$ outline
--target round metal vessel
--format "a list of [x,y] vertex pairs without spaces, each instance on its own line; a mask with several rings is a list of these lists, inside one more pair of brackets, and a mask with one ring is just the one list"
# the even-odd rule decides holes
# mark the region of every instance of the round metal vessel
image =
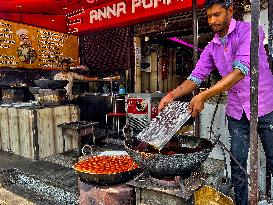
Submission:
[[190,175],[193,171],[196,171],[207,158],[214,146],[210,141],[205,139],[188,136],[181,136],[177,135],[170,140],[161,151],[160,153],[156,153],[156,150],[145,151],[140,151],[137,149],[141,141],[134,139],[127,139],[125,142],[125,148],[127,152],[141,168],[148,172],[152,176],[156,177],[177,176],[182,176],[186,177]]

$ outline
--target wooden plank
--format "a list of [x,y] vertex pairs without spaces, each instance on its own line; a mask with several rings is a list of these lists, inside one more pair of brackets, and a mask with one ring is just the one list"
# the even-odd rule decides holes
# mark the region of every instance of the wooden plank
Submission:
[[[80,108],[77,106],[72,105],[68,107],[70,108],[70,113],[73,114],[77,114],[77,117],[76,121],[78,121],[80,116],[79,117],[80,112]],[[73,119],[72,120],[73,122]]]
[[141,81],[142,86],[141,86],[142,88],[141,89],[144,94],[146,90],[150,90],[150,73],[146,72],[142,72],[142,77],[141,79],[142,83]]
[[79,147],[77,145],[78,139],[78,135],[79,137],[77,130],[67,129],[66,128],[64,132],[65,138],[65,151],[71,150]]
[[[65,147],[66,151],[73,149],[73,142],[76,137],[71,136],[73,135],[76,135],[73,133],[77,133],[75,132],[74,132],[71,130],[73,134],[72,135],[68,137],[65,138]],[[70,120],[67,122],[72,122],[71,115],[71,113],[70,106],[66,106],[64,107],[66,111],[65,114],[64,118],[68,118]]]
[[[71,106],[69,107],[70,109],[70,118],[71,122],[79,121],[80,119],[80,111],[79,107],[75,106]],[[71,144],[71,149],[79,148],[78,147],[78,140],[77,138],[73,138]]]
[[157,72],[157,68],[158,64],[157,60],[157,56],[156,52],[152,52],[154,53],[151,53],[151,66],[150,81],[150,92],[155,92],[157,89],[157,77],[158,79]]
[[55,126],[56,129],[55,130],[56,148],[56,151],[59,153],[63,152],[63,137],[62,128],[56,127],[60,124],[62,124],[66,122],[70,122],[69,110],[69,106],[59,106],[61,107],[56,107],[54,108]]
[[141,38],[139,37],[135,37],[134,40],[134,48],[136,52],[135,53],[135,92],[137,93],[141,93]]
[[165,47],[161,46],[160,45],[160,50],[159,57],[160,57],[157,62],[158,66],[158,74],[157,76],[158,80],[157,78],[158,85],[158,89],[155,89],[161,91],[162,93],[163,89],[163,85],[162,74],[162,62],[163,48]]
[[0,124],[2,144],[2,149],[5,151],[9,151],[10,149],[10,141],[9,134],[10,136],[9,129],[9,123],[8,108],[0,108],[1,116],[1,124]]
[[173,59],[175,55],[173,54],[175,54],[174,49],[169,49],[170,56],[169,57],[169,61],[168,70],[169,72],[167,82],[167,88],[165,92],[168,91],[172,90],[173,69]]
[[2,115],[2,109],[0,106],[0,149],[2,150],[3,149],[2,144],[2,140],[1,129]]
[[[15,153],[28,158],[34,159],[33,127],[37,122],[38,135],[39,153],[40,159],[63,151],[63,141],[62,132],[61,128],[58,128],[57,125],[62,123],[74,121],[78,121],[80,112],[78,106],[61,106],[53,108],[37,109],[37,120],[38,121],[34,122],[34,117],[33,110],[24,109],[6,108],[0,108],[0,132],[1,148],[5,151],[9,151],[10,149]],[[73,137],[68,140],[66,149],[73,149],[77,148],[77,138]]]
[[56,141],[55,143],[54,135],[55,135],[53,127],[54,127],[53,108],[46,108],[42,109],[39,109],[37,113],[37,118],[38,136],[39,150],[39,154],[40,158],[44,158],[48,156],[50,156],[54,154],[54,148]]
[[[79,119],[79,114],[80,112],[78,107],[76,106],[71,105],[69,106],[62,106],[56,107],[54,108],[55,128],[55,134],[56,148],[56,152],[59,153],[63,151],[63,137],[64,133],[62,132],[62,128],[56,127],[60,124],[62,124],[66,122],[71,122],[78,121]],[[77,138],[73,137],[65,137],[65,151],[77,148]]]
[[20,144],[20,148],[21,152],[20,155],[27,158],[34,159],[34,154],[33,137],[33,133],[32,129],[33,123],[33,113],[31,110],[25,109],[18,109],[19,122],[19,126]]
[[[69,122],[71,122],[70,110],[70,106],[65,106],[61,107],[62,112],[61,110],[60,114],[62,120],[62,123]],[[72,140],[73,136],[72,138],[69,134],[69,136],[65,136],[65,151],[67,151],[71,149],[72,149]]]
[[20,151],[20,146],[19,129],[18,111],[18,109],[16,108],[9,108],[8,110],[9,122],[8,127],[9,125],[10,135],[10,143],[11,151],[16,154],[20,155],[21,149]]
[[64,110],[60,108],[62,107],[58,107],[54,108],[55,125],[55,139],[56,143],[55,145],[55,149],[57,153],[62,153],[63,151],[63,137],[62,128],[58,127],[56,127],[60,124],[64,123],[63,116],[62,118],[61,111]]

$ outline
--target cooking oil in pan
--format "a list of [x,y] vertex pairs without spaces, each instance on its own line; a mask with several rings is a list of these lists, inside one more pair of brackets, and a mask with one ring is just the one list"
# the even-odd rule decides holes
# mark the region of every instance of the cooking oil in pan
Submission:
[[196,146],[192,148],[193,147],[184,147],[178,144],[173,144],[175,143],[170,144],[170,146],[166,146],[164,147],[160,150],[157,148],[149,144],[141,142],[137,147],[137,150],[141,152],[149,153],[154,154],[170,155],[179,154],[185,154],[199,152],[203,149],[202,148],[201,146]]

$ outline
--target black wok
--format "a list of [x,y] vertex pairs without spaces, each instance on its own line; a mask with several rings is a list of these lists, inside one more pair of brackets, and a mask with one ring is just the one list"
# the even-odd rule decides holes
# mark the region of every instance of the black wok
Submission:
[[38,94],[39,94],[39,91],[40,87],[28,87],[29,90],[33,95]]
[[[140,168],[133,169],[129,171],[122,172],[109,174],[89,173],[81,171],[76,168],[76,164],[80,163],[88,158],[89,156],[88,157],[87,155],[82,157],[78,163],[74,164],[73,168],[76,172],[82,181],[84,181],[92,184],[104,186],[110,186],[124,183],[129,181],[140,172]],[[126,155],[128,154],[124,151],[105,151],[107,152],[106,156],[113,156]],[[106,152],[98,152],[96,155],[98,155]],[[90,157],[95,156],[95,155],[90,155],[92,156]]]
[[41,80],[36,80],[34,81],[37,86],[43,89],[62,89],[67,85],[69,81],[65,80],[53,80],[43,79],[39,79]]
[[188,136],[183,136],[177,135],[172,138],[159,153],[156,152],[157,150],[150,149],[150,151],[139,151],[138,148],[141,142],[135,139],[127,139],[125,142],[125,148],[127,152],[141,168],[147,172],[152,176],[157,177],[180,176],[185,177],[189,176],[192,172],[198,170],[201,166],[201,165],[207,158],[214,146],[210,141],[205,139]]
[[113,174],[92,174],[78,171],[73,167],[82,181],[97,185],[104,186],[109,186],[116,185],[128,182],[129,181],[135,176],[139,173],[139,169],[134,169],[130,171]]

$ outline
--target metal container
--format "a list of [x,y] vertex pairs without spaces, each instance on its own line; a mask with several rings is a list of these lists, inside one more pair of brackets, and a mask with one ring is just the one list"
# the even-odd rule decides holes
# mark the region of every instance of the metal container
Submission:
[[41,104],[48,105],[59,105],[65,101],[66,97],[66,90],[64,89],[39,89],[39,95],[35,94],[35,100],[41,103]]
[[[111,186],[121,184],[129,181],[135,176],[139,173],[139,169],[135,169],[131,171],[130,171],[113,174],[93,174],[76,171],[78,175],[82,181],[97,185],[106,186]],[[76,169],[73,166],[74,170]]]
[[27,90],[27,87],[10,87],[10,88],[2,90],[2,101],[5,103],[10,103],[21,102],[26,101],[26,94],[25,90]]
[[39,80],[34,80],[35,84],[39,87],[43,89],[62,89],[67,85],[69,81],[67,80],[51,80],[45,79],[41,79]]
[[7,89],[2,91],[2,101],[5,103],[22,102],[23,102],[24,94],[22,90],[14,89]]
[[[124,183],[129,181],[130,180],[140,172],[139,168],[134,169],[129,171],[112,174],[104,174],[88,173],[80,171],[75,168],[77,163],[73,165],[73,168],[79,176],[81,180],[92,184],[106,186],[110,186]],[[119,156],[125,155],[129,156],[128,155],[125,151],[104,151],[106,152],[101,152],[93,153],[93,155],[89,155],[84,156],[80,159],[78,163],[91,157],[96,155],[105,156],[116,156],[121,155]]]
[[207,158],[209,154],[213,147],[213,144],[208,140],[194,137],[186,136],[174,136],[165,146],[161,151],[161,153],[157,153],[156,150],[140,151],[137,149],[141,142],[136,139],[127,139],[125,142],[125,148],[128,153],[140,167],[146,171],[151,175],[155,177],[160,178],[168,176],[180,176],[185,177],[189,176],[192,172],[199,169],[201,165]]
[[29,90],[33,95],[38,94],[39,94],[39,91],[40,87],[28,87]]

